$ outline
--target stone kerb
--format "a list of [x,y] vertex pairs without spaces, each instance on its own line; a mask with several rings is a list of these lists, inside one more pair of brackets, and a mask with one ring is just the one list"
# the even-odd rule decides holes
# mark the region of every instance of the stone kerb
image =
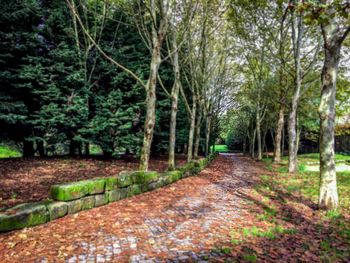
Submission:
[[28,203],[15,206],[4,211],[0,212],[0,232],[4,232],[42,224],[55,219],[84,210],[100,206],[162,187],[186,177],[196,175],[202,170],[218,155],[215,152],[206,158],[193,162],[188,163],[176,170],[160,173],[152,171],[146,172],[140,171],[126,172],[122,172],[117,176],[87,180],[52,186],[50,191],[51,199],[40,202]]

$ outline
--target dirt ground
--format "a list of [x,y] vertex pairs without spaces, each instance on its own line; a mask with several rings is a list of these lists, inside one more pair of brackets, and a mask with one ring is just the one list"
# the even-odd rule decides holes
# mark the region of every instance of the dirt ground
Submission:
[[[0,159],[0,209],[5,208],[22,203],[42,200],[49,197],[49,190],[51,185],[99,177],[104,177],[113,176],[124,170],[134,170],[138,169],[138,161],[132,158],[121,160],[112,159],[84,158],[66,158],[22,158]],[[167,166],[167,156],[161,156],[151,160],[150,165],[150,170],[155,170],[161,172],[166,170]],[[185,156],[177,156],[177,164],[180,165],[185,162]]]
[[275,181],[277,175],[265,169],[264,165],[241,155],[227,154],[221,155],[197,176],[186,178],[165,187],[103,206],[64,217],[39,226],[0,234],[0,262],[8,263],[23,262],[129,262],[139,263],[144,262],[271,262],[349,262],[350,255],[349,232],[348,227],[350,220],[347,214],[337,220],[324,217],[324,212],[317,210],[317,204],[297,193],[289,193]]

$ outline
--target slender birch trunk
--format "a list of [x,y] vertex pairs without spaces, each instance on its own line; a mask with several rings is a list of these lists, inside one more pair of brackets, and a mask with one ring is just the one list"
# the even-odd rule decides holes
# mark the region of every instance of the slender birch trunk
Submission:
[[199,146],[200,142],[200,133],[201,129],[202,115],[203,115],[201,110],[199,109],[197,116],[196,127],[195,137],[194,152],[194,159],[198,159]]
[[173,58],[173,67],[175,78],[174,84],[171,95],[172,102],[171,109],[170,127],[169,144],[169,150],[168,169],[171,170],[175,169],[175,157],[176,135],[176,120],[178,108],[178,97],[181,83],[180,74],[179,58],[177,45],[176,40],[176,36],[177,35],[173,34],[172,41],[172,47],[174,51]]
[[303,36],[304,30],[302,18],[302,15],[297,16],[296,20],[293,13],[292,15],[292,32],[293,44],[294,60],[296,77],[295,82],[295,88],[292,100],[291,111],[289,117],[288,133],[289,141],[289,156],[288,169],[290,173],[295,173],[297,170],[297,151],[298,153],[297,144],[297,126],[296,121],[298,105],[299,104],[301,87],[302,82],[301,71],[301,55],[300,55]]
[[338,198],[336,172],[335,162],[334,157],[335,153],[334,146],[334,133],[336,112],[335,111],[335,106],[336,84],[339,60],[342,43],[346,38],[350,32],[350,27],[348,24],[345,26],[340,26],[335,15],[333,16],[336,11],[332,6],[327,11],[329,16],[329,20],[325,24],[321,24],[322,33],[324,42],[324,63],[321,76],[321,98],[319,108],[318,110],[320,118],[320,181],[319,204],[319,208],[330,210],[338,208]]
[[196,111],[197,101],[195,93],[193,96],[193,100],[192,111],[190,115],[190,125],[188,142],[187,161],[187,162],[191,162],[193,158],[193,145],[194,137],[195,125]]
[[281,161],[281,150],[282,134],[284,126],[284,116],[285,106],[283,105],[281,105],[279,111],[278,120],[275,137],[275,141],[274,158],[274,163],[280,163]]
[[256,132],[257,138],[258,154],[258,160],[262,160],[262,143],[261,138],[262,140],[261,133],[261,121],[259,112],[258,110],[256,117]]
[[211,116],[206,116],[206,141],[205,156],[209,156],[208,155],[210,151],[210,144],[211,128]]
[[322,83],[321,99],[318,111],[319,111],[320,121],[320,177],[321,181],[320,186],[319,205],[321,208],[332,209],[337,208],[338,204],[338,200],[337,185],[335,164],[334,157],[334,132],[335,108],[336,80],[339,60],[340,46],[327,47],[325,44],[325,59],[321,77]]
[[[140,165],[140,170],[147,171],[149,163],[151,147],[152,142],[155,123],[156,94],[157,77],[160,64],[161,64],[161,49],[164,38],[166,32],[167,24],[167,20],[164,18],[161,18],[158,31],[153,24],[152,29],[152,56],[150,66],[150,72],[148,81],[146,87],[146,115],[144,127],[144,132],[143,145],[141,150]],[[155,0],[151,0],[151,11],[154,20],[157,15],[155,9]]]
[[255,158],[255,144],[256,132],[256,128],[255,128],[253,133],[252,142],[252,154],[251,152],[252,158]]

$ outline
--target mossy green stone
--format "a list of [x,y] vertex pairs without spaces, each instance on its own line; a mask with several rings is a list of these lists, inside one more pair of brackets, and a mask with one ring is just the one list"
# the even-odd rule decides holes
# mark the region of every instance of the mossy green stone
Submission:
[[47,205],[47,207],[49,214],[50,220],[52,220],[65,216],[68,212],[68,206],[66,202],[54,202],[52,203]]
[[160,175],[159,173],[154,171],[149,171],[151,172],[146,172],[144,176],[144,183],[147,184],[151,182],[153,182],[157,181]]
[[137,171],[132,173],[131,174],[131,175],[133,183],[138,184],[147,184],[149,183],[157,180],[159,176],[158,172],[152,171],[147,172],[141,171]]
[[132,178],[130,173],[126,172],[121,172],[118,177],[118,186],[121,188],[129,186],[133,184]]
[[95,207],[98,207],[106,204],[110,201],[109,200],[108,192],[104,192],[106,193],[96,195],[94,196],[95,198]]
[[208,163],[208,159],[205,158],[198,161],[198,162],[201,169],[202,170],[206,167]]
[[40,202],[38,203],[28,203],[19,205],[5,211],[4,213],[0,214],[0,232],[6,232],[12,230],[43,224],[49,221],[49,214],[45,203]]
[[167,173],[164,173],[164,175],[163,173],[159,179],[160,185],[163,186],[167,185],[172,183],[172,178],[170,175],[169,177]]
[[102,193],[105,191],[106,180],[103,178],[95,178],[97,179],[89,180],[90,182],[88,188],[89,186],[89,195],[97,194]]
[[83,181],[81,181],[67,184],[59,185],[53,185],[51,188],[51,196],[54,200],[63,201],[69,201],[81,198],[89,194],[89,192],[91,181],[87,180]]
[[88,197],[84,197],[80,199],[82,203],[81,208],[83,210],[91,209],[95,207],[95,196],[86,196]]
[[157,181],[149,183],[147,187],[147,190],[151,191],[152,190],[159,188],[167,184],[164,183],[164,179],[161,177],[159,177]]
[[141,185],[136,184],[132,184],[134,185],[130,185],[128,188],[127,195],[127,197],[129,197],[140,194],[141,193],[142,193]]
[[81,199],[77,199],[79,200],[74,200],[70,202],[67,202],[68,208],[68,214],[73,214],[78,212],[82,210],[82,203]]
[[177,181],[182,178],[183,172],[179,170],[172,170],[174,171],[169,171],[164,174],[169,178],[170,182],[174,182]]
[[106,183],[105,188],[106,191],[114,190],[118,188],[118,179],[115,175],[114,177],[109,177],[105,178]]
[[114,202],[123,199],[127,197],[128,188],[120,188],[120,189],[109,191],[107,193],[109,202]]
[[193,163],[195,164],[194,165],[192,169],[192,175],[194,175],[200,173],[202,169],[201,164],[197,161]]
[[195,164],[193,162],[189,162],[191,163],[188,163],[184,165],[180,168],[178,169],[183,172],[183,177],[186,177],[194,174],[195,166]]

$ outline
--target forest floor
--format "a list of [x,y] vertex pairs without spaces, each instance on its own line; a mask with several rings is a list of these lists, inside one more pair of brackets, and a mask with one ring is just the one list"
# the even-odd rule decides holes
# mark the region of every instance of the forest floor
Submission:
[[191,262],[348,262],[350,255],[350,218],[348,214],[327,213],[317,210],[317,205],[310,199],[305,197],[301,191],[290,191],[287,184],[281,183],[291,176],[284,175],[282,181],[280,174],[266,168],[266,164],[251,159],[238,154],[225,154],[220,156],[197,176],[184,179],[162,188],[100,207],[67,216],[40,226],[0,235],[0,262]]
[[[0,209],[3,208],[26,202],[40,201],[49,197],[49,190],[51,185],[88,179],[99,177],[113,176],[124,170],[137,170],[139,163],[136,159],[132,158],[121,160],[114,159],[90,158],[73,158],[69,157],[55,158],[38,158],[14,158],[0,159]],[[167,170],[167,156],[154,158],[150,161],[150,169],[161,172]],[[177,160],[178,165],[184,164],[186,156],[178,155]]]

